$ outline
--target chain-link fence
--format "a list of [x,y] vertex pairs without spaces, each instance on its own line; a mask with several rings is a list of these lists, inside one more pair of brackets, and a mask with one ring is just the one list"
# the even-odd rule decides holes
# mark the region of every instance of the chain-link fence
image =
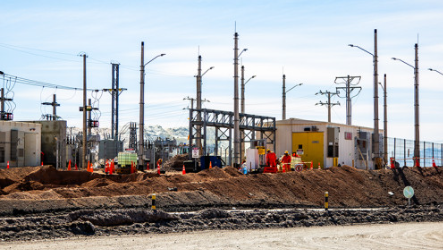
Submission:
[[[415,166],[414,158],[414,148],[415,144],[414,140],[410,140],[395,138],[388,138],[388,163],[390,159],[393,156],[397,162],[399,162],[400,166]],[[437,143],[421,141],[419,143],[420,156],[419,159],[419,163],[421,167],[430,167],[434,164],[437,166],[443,166],[443,143]]]

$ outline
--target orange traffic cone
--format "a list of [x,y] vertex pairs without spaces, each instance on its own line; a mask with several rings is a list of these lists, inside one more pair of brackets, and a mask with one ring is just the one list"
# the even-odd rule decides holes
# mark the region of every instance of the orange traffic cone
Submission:
[[112,175],[114,171],[114,160],[112,160],[110,165],[109,174]]
[[43,166],[43,160],[41,163],[41,166]]
[[437,168],[434,158],[432,160],[432,164],[434,168]]
[[77,163],[75,165],[75,170],[78,170]]
[[320,162],[318,164],[318,169],[321,169]]
[[69,162],[67,170],[70,171],[71,171],[71,160],[69,160]]
[[90,172],[90,163],[88,160],[87,165],[87,172]]
[[419,160],[419,158],[416,158],[416,167],[420,167]]
[[313,170],[313,161],[311,161],[310,170]]
[[10,168],[9,161],[7,161],[7,169],[9,169]]
[[160,172],[160,166],[161,165],[157,164],[157,171],[158,175],[162,174]]
[[212,169],[212,164],[210,160],[209,169]]
[[182,174],[185,175],[186,174],[185,165],[183,165]]

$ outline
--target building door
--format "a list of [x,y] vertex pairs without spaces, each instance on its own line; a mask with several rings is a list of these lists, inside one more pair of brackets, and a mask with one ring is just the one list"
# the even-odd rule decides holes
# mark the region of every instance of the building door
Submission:
[[324,132],[300,132],[298,133],[293,133],[292,138],[292,152],[296,152],[300,155],[303,162],[309,162],[306,166],[310,167],[310,162],[313,161],[314,168],[318,168],[318,162],[323,169],[324,167]]
[[38,157],[40,156],[40,152],[37,152],[37,144],[36,140],[38,135],[35,133],[25,133],[25,146],[24,144],[25,149],[25,153],[24,158],[25,156],[24,162],[24,166],[38,166]]

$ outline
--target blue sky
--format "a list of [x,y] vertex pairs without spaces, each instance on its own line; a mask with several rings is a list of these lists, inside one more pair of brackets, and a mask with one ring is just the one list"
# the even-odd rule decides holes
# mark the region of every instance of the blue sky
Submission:
[[[432,68],[443,72],[443,2],[438,0],[422,1],[166,1],[2,1],[2,11],[0,46],[0,70],[8,74],[34,80],[78,88],[82,88],[82,59],[77,54],[87,52],[87,88],[98,89],[111,88],[111,61],[120,63],[120,87],[129,89],[120,95],[120,126],[130,122],[138,122],[140,43],[144,40],[146,61],[161,53],[168,54],[147,65],[145,96],[145,124],[169,127],[188,126],[188,113],[185,109],[191,102],[182,100],[187,96],[196,97],[197,53],[203,57],[202,68],[216,67],[204,76],[202,96],[211,101],[203,104],[205,108],[233,111],[233,54],[235,23],[239,38],[239,48],[248,48],[241,58],[246,69],[245,78],[256,75],[246,86],[246,113],[271,116],[281,119],[282,73],[286,74],[286,84],[289,89],[298,82],[304,84],[287,93],[287,117],[327,121],[327,108],[314,105],[320,101],[325,102],[327,98],[314,94],[320,90],[335,91],[334,77],[350,75],[361,76],[361,93],[352,100],[352,124],[362,126],[373,127],[373,57],[347,44],[355,44],[373,53],[374,45],[374,28],[378,31],[379,79],[383,83],[383,74],[387,73],[388,95],[388,115],[389,137],[414,139],[414,90],[413,69],[391,58],[396,57],[414,65],[414,44],[419,41],[420,109],[420,140],[443,142],[443,75],[426,70]],[[82,105],[82,91],[70,91],[16,84],[12,90],[15,105],[14,120],[39,120],[42,114],[52,113],[51,107],[39,104],[52,99],[55,93],[59,104],[58,115],[68,121],[68,126],[81,126],[82,115],[77,108]],[[111,127],[111,98],[109,93],[99,94],[100,127]],[[335,97],[331,100],[342,104],[332,108],[332,122],[346,123],[346,110],[345,99]],[[379,88],[380,127],[383,128],[383,94]]]

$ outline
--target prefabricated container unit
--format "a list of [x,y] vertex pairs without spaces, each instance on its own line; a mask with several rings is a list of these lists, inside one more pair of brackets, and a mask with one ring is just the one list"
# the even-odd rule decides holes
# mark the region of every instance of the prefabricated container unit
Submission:
[[137,153],[131,152],[119,152],[118,155],[118,165],[122,167],[128,166],[132,166],[131,165],[132,162],[137,165]]
[[[309,168],[312,163],[314,168],[318,168],[319,164],[321,168],[324,168],[340,165],[347,165],[362,169],[374,169],[372,157],[372,139],[373,129],[369,128],[342,124],[305,120],[292,118],[285,120],[277,121],[276,124],[277,129],[276,134],[277,157],[283,155],[286,150],[290,153],[295,152],[301,156],[302,160]],[[383,144],[382,130],[380,132],[380,144]],[[383,146],[380,146],[381,156],[383,151]]]
[[41,153],[41,125],[37,124],[21,122],[7,121],[0,121],[0,167],[5,168],[9,162],[10,168],[15,167],[32,166],[36,166],[40,165]]

